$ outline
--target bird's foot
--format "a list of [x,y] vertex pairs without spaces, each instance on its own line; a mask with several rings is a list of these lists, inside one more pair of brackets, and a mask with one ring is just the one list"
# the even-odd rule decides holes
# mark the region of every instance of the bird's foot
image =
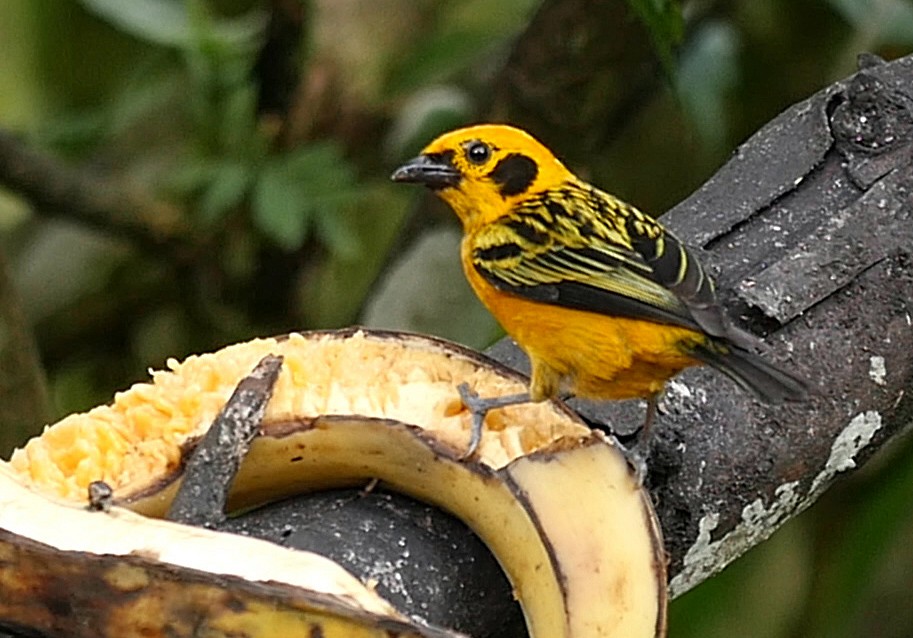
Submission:
[[465,453],[461,456],[461,460],[468,459],[475,454],[481,441],[484,421],[486,415],[491,410],[524,403],[531,401],[528,393],[509,395],[498,397],[482,398],[464,382],[457,387],[463,405],[470,411],[472,418],[470,442]]

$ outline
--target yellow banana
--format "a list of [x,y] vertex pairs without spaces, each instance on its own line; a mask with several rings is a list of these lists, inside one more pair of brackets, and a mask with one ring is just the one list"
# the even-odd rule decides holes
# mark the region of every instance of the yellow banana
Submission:
[[[445,342],[407,334],[349,330],[257,340],[168,365],[173,371],[155,373],[153,384],[140,384],[117,396],[113,404],[65,419],[13,455],[10,466],[31,487],[82,500],[88,481],[103,479],[115,488],[115,501],[147,516],[162,516],[176,489],[182,455],[207,426],[239,380],[265,354],[283,355],[285,362],[261,429],[234,483],[230,508],[250,507],[307,490],[352,485],[376,477],[395,490],[442,507],[467,523],[489,547],[512,583],[533,638],[616,636],[627,638],[664,636],[666,603],[664,556],[659,529],[649,501],[620,450],[555,404],[525,404],[489,414],[476,462],[459,460],[469,438],[471,415],[462,406],[456,387],[464,381],[484,397],[522,391],[525,380],[474,353]],[[100,538],[89,552],[112,553]],[[18,536],[42,542],[35,527]],[[110,515],[88,514],[103,528]],[[224,547],[222,556],[238,556],[241,550]],[[137,517],[151,527],[169,524]],[[7,527],[0,511],[0,531]],[[114,507],[115,518],[127,515]],[[215,565],[203,569],[220,574]]]

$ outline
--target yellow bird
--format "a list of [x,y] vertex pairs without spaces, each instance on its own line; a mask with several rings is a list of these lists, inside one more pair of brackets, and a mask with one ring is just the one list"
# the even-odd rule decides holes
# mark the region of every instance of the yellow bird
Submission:
[[505,125],[478,125],[443,134],[391,175],[394,181],[424,184],[452,208],[462,224],[461,264],[477,296],[530,358],[532,370],[529,393],[482,399],[463,386],[459,391],[474,416],[472,436],[467,456],[473,454],[480,440],[484,416],[490,409],[531,401],[541,401],[568,392],[581,397],[614,400],[644,398],[649,402],[641,442],[652,421],[657,399],[667,380],[688,366],[709,364],[767,403],[802,400],[808,395],[808,384],[748,351],[755,338],[729,323],[718,302],[712,281],[693,254],[653,217],[574,176],[544,145],[522,130]]

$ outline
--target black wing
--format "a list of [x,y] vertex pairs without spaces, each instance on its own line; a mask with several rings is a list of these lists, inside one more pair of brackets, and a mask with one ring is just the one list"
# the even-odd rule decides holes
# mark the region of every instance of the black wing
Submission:
[[685,327],[739,342],[750,341],[728,323],[717,302],[712,282],[696,259],[682,243],[653,219],[611,196],[579,182],[547,192],[502,219],[500,223],[487,226],[473,235],[473,265],[482,276],[498,289],[547,303],[608,315],[644,319]]

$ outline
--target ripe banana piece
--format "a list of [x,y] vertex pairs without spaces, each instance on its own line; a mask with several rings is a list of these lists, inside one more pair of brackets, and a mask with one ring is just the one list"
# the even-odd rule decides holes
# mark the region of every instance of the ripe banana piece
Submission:
[[[25,503],[48,502],[38,491],[77,501],[83,500],[89,482],[101,479],[113,487],[116,502],[134,513],[115,507],[112,514],[77,512],[94,520],[96,542],[76,550],[83,555],[119,554],[111,549],[123,532],[105,534],[101,528],[129,520],[138,543],[172,524],[153,519],[166,511],[180,479],[181,461],[226,400],[241,377],[265,354],[283,355],[285,362],[262,426],[234,482],[229,508],[249,508],[304,491],[356,485],[377,477],[390,488],[441,507],[466,522],[489,547],[511,581],[533,637],[652,637],[665,635],[666,584],[664,554],[659,528],[649,500],[618,447],[557,404],[527,404],[489,413],[477,458],[468,462],[460,459],[469,439],[471,415],[463,408],[456,387],[464,381],[483,397],[522,391],[526,380],[475,353],[446,342],[410,334],[351,330],[290,335],[281,339],[260,339],[169,364],[170,371],[153,373],[153,384],[140,384],[116,396],[113,404],[64,419],[15,453],[0,479],[0,533],[70,552],[62,538],[42,538],[42,525],[12,528],[4,506],[7,489]],[[230,561],[193,567],[217,575],[245,552],[238,537],[178,526],[188,534],[200,533]],[[385,613],[391,622],[405,622],[396,612],[380,610],[361,593],[353,601],[367,612],[366,628],[377,627],[376,619]],[[263,572],[237,575],[249,584],[282,579]],[[167,552],[156,550],[155,561],[174,565]],[[15,519],[42,519],[25,508]],[[5,597],[5,579],[0,576],[0,601]],[[0,627],[8,612],[0,605]],[[46,507],[74,509],[57,503]]]

